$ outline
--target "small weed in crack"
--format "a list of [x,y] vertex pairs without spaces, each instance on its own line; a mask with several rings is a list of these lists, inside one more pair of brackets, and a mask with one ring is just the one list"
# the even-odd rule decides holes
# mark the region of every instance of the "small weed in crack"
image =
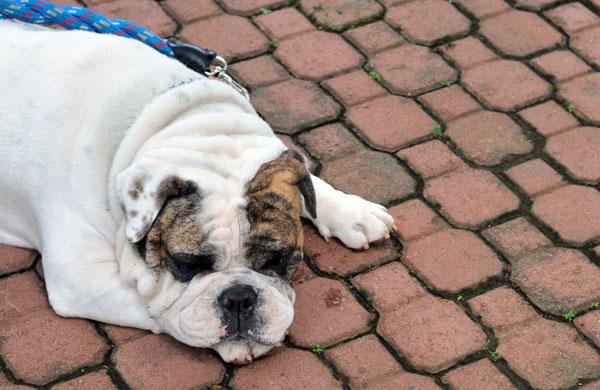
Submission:
[[570,322],[574,319],[576,315],[574,310],[572,309],[563,314],[563,318],[567,321]]
[[438,123],[434,123],[432,127],[432,133],[435,138],[438,138],[442,136],[443,134],[443,130],[440,124]]

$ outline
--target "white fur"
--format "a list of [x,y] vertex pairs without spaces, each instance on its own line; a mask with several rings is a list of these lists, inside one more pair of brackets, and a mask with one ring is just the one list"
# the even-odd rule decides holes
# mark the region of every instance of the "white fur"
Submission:
[[[42,254],[49,299],[56,313],[167,333],[188,344],[214,348],[228,361],[247,361],[264,353],[280,340],[293,319],[293,292],[289,287],[254,272],[242,272],[244,254],[240,239],[249,230],[244,212],[246,183],[255,175],[260,165],[279,156],[285,148],[242,96],[222,82],[207,79],[138,42],[113,36],[51,30],[0,20],[0,180],[0,243],[38,249]],[[216,272],[185,284],[175,280],[169,272],[158,274],[136,255],[127,240],[138,241],[145,233],[144,216],[152,220],[159,211],[150,194],[168,174],[197,182],[203,193],[202,225],[210,232],[210,239],[227,259]],[[341,192],[313,176],[317,202],[317,219],[313,221],[324,237],[335,236],[352,248],[366,248],[370,242],[388,237],[393,221],[381,206]],[[225,331],[211,305],[216,295],[230,283],[242,280],[270,298],[260,311],[269,320],[259,336],[266,344],[231,345],[219,341]],[[136,201],[126,194],[137,177],[145,178],[145,196]],[[125,218],[122,207],[140,212],[135,217]]]

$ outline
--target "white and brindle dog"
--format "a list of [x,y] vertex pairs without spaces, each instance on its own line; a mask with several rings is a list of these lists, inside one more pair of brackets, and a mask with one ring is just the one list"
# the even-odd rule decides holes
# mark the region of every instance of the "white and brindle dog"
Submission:
[[280,343],[293,318],[294,292],[288,284],[302,257],[303,239],[301,217],[309,218],[324,238],[336,237],[350,248],[367,248],[370,242],[387,238],[394,221],[382,206],[339,191],[308,173],[303,158],[283,145],[243,96],[221,81],[208,79],[135,40],[78,31],[59,31],[0,20],[0,243],[40,250],[48,295],[53,309],[61,316],[83,318],[166,333],[191,346],[214,348],[227,362],[248,363]]

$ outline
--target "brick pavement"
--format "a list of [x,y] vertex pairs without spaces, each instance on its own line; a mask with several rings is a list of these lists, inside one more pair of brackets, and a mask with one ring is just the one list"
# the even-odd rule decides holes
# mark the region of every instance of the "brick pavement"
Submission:
[[254,105],[288,144],[308,155],[315,172],[337,186],[390,206],[400,231],[389,241],[361,253],[348,250],[335,242],[325,243],[310,226],[306,228],[306,262],[297,278],[296,318],[283,350],[242,369],[224,363],[211,351],[188,348],[164,336],[82,320],[59,318],[49,309],[38,260],[33,252],[0,246],[0,390],[35,387],[65,389],[180,389],[195,388],[278,389],[362,388],[369,389],[600,389],[600,128],[600,19],[599,0],[327,0],[82,0],[105,14],[130,18],[163,34],[175,34],[218,51],[232,61],[232,73],[250,89]]

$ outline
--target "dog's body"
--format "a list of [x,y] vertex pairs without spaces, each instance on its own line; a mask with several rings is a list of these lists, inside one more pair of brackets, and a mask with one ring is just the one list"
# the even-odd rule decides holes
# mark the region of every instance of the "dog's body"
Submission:
[[[279,343],[292,320],[294,293],[287,284],[301,256],[302,234],[299,214],[310,219],[324,237],[335,236],[352,248],[365,248],[370,242],[386,238],[393,221],[380,206],[340,192],[315,177],[309,177],[299,157],[286,149],[242,95],[221,81],[209,80],[138,42],[127,39],[81,32],[56,31],[0,20],[0,243],[38,249],[42,254],[46,285],[52,307],[60,314],[168,333],[189,345],[215,348],[226,361],[248,362]],[[275,252],[277,258],[264,257]]]

